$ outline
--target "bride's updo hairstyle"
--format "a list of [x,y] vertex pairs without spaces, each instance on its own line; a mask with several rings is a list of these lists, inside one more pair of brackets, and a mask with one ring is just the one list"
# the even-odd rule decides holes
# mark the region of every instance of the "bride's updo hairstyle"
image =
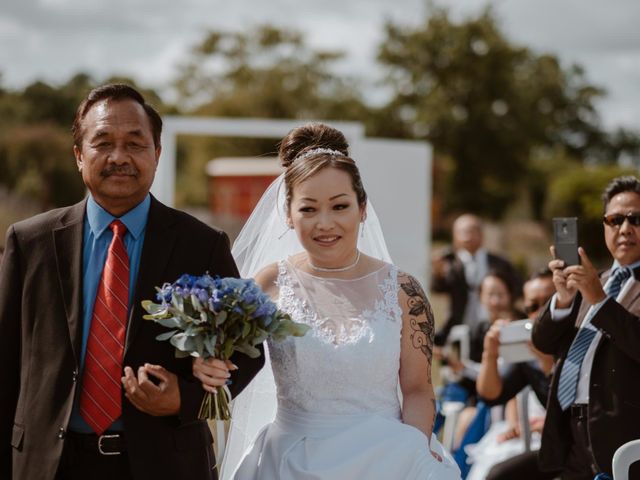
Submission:
[[293,190],[296,185],[308,179],[325,168],[332,167],[348,173],[351,179],[353,189],[356,194],[358,203],[363,209],[366,205],[367,196],[362,183],[359,170],[354,161],[349,156],[347,140],[340,131],[327,125],[319,123],[310,123],[291,130],[282,140],[279,147],[279,156],[282,166],[286,168],[284,179],[286,190],[286,205],[288,210],[291,203]]

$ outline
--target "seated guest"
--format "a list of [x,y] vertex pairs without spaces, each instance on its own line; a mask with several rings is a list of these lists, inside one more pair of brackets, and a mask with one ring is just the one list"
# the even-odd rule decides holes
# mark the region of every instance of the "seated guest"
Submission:
[[457,424],[454,445],[458,445],[471,420],[475,414],[475,410],[476,390],[475,385],[481,361],[485,334],[496,321],[509,321],[519,317],[520,313],[514,308],[514,294],[510,287],[507,276],[500,271],[491,271],[485,276],[480,285],[479,295],[480,301],[480,319],[476,325],[471,328],[470,335],[469,359],[460,360],[452,356],[447,357],[447,362],[451,368],[461,379],[455,384],[465,389],[470,406],[461,413]]
[[[549,378],[553,365],[553,357],[542,353],[530,346],[537,359],[531,361],[505,364],[498,368],[498,352],[500,341],[500,332],[503,322],[495,322],[484,339],[484,348],[480,370],[476,385],[478,393],[490,406],[508,403],[507,412],[507,428],[495,437],[498,443],[514,440],[513,445],[505,445],[494,449],[492,458],[498,460],[523,449],[523,444],[520,438],[520,425],[514,398],[526,385],[530,386],[541,404],[546,402],[549,386]],[[514,456],[494,466],[485,478],[494,480],[501,479],[553,479],[558,472],[541,473],[537,465],[537,449]],[[555,292],[551,271],[545,270],[532,276],[524,285],[524,307],[529,319],[534,319]],[[545,415],[541,415],[531,419],[530,427],[532,432],[540,432]],[[475,470],[484,468],[482,479],[486,470],[495,462],[490,462],[488,456],[484,455],[482,466],[478,465]],[[489,444],[488,448],[498,446]],[[471,474],[477,473],[472,470]]]

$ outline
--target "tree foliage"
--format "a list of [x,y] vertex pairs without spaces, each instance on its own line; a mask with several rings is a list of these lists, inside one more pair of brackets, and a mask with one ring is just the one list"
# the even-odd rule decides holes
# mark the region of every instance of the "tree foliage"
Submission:
[[[211,31],[193,48],[191,56],[181,67],[174,85],[184,113],[209,116],[293,119],[319,118],[324,119],[358,120],[366,117],[367,110],[354,80],[337,75],[333,68],[343,58],[343,53],[310,48],[301,32],[264,25],[241,31]],[[222,156],[275,154],[277,139],[203,139],[187,138],[179,142],[178,163],[178,202],[203,204],[206,199],[205,165],[210,159]]]
[[84,187],[72,153],[72,142],[70,134],[49,122],[30,126],[17,126],[5,132],[0,143],[0,156],[3,166],[3,182],[9,189],[22,196],[36,200],[43,210],[76,202],[84,195]]
[[343,56],[342,52],[313,49],[306,42],[303,34],[298,31],[263,25],[240,32],[210,31],[201,42],[193,48],[191,57],[181,68],[175,84],[181,103],[191,106],[190,111],[201,114],[236,117],[281,118],[315,118],[348,119],[363,118],[364,107],[359,95],[356,82],[335,74],[331,69]]
[[548,218],[560,216],[576,216],[579,220],[579,244],[584,248],[591,259],[599,263],[604,267],[610,263],[611,258],[604,241],[602,217],[604,213],[602,195],[607,185],[616,177],[623,175],[637,175],[637,171],[608,165],[596,165],[585,168],[572,168],[568,165],[558,170],[555,175],[549,177],[549,192],[546,208]]
[[[364,93],[371,84],[369,79],[352,77],[339,73],[345,59],[343,52],[312,48],[301,31],[262,25],[235,31],[208,31],[176,71],[172,87],[178,102],[168,106],[155,91],[137,85],[132,79],[113,77],[102,82],[123,81],[137,87],[163,113],[233,117],[353,120],[364,123],[370,136],[425,139],[435,146],[434,205],[445,214],[468,210],[499,219],[518,196],[529,195],[535,219],[544,217],[550,182],[564,169],[596,164],[640,166],[640,138],[636,132],[622,129],[609,133],[602,128],[595,105],[605,92],[589,82],[580,66],[563,66],[556,57],[516,45],[504,35],[490,8],[474,18],[454,22],[446,10],[434,8],[422,24],[410,28],[389,21],[377,54],[389,97],[379,105],[368,104]],[[69,129],[77,104],[98,82],[81,72],[60,86],[37,81],[16,92],[0,86],[0,186],[37,199],[45,209],[82,196],[71,150]],[[182,137],[178,143],[178,173],[177,200],[180,206],[206,203],[207,189],[205,165],[212,157],[275,154],[277,139],[255,139]]]
[[440,191],[446,199],[445,208],[450,211],[465,210],[499,218],[522,189],[527,187],[527,178],[531,171],[531,153],[543,146],[551,149],[562,148],[569,155],[582,160],[591,159],[600,160],[610,153],[607,134],[601,129],[594,102],[605,93],[587,81],[581,67],[563,68],[555,55],[537,54],[526,48],[512,44],[500,30],[490,9],[479,16],[455,24],[446,10],[436,9],[422,25],[411,28],[389,22],[377,57],[387,72],[387,81],[396,93],[385,109],[398,122],[396,128],[405,137],[426,139],[433,143],[437,156],[450,158],[453,164]]

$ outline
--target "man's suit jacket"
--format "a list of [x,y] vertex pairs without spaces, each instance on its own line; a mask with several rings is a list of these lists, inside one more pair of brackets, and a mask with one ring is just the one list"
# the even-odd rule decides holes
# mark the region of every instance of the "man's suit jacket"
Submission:
[[[5,256],[0,272],[0,432],[2,444],[0,452],[0,477],[28,480],[53,479],[59,463],[74,397],[78,392],[82,321],[82,272],[83,228],[86,205],[84,201],[73,206],[51,211],[13,225],[8,231]],[[124,364],[135,370],[146,362],[160,365],[178,375],[182,409],[177,416],[156,417],[140,412],[123,396],[123,422],[133,474],[135,479],[215,479],[211,434],[206,423],[196,418],[204,390],[191,374],[191,359],[176,359],[172,345],[154,340],[165,328],[153,322],[142,319],[141,299],[155,299],[155,287],[174,280],[184,273],[238,276],[237,269],[231,256],[227,235],[208,227],[185,213],[166,207],[152,197],[137,281],[127,329]],[[263,357],[254,361],[239,353],[233,360],[240,367],[233,377],[233,388],[236,392],[248,383],[264,362]]]
[[[623,444],[640,436],[640,283],[637,270],[632,285],[618,302],[610,298],[602,305],[590,322],[603,333],[596,350],[590,376],[588,415],[588,428],[595,464],[601,471],[611,473],[611,462],[615,450]],[[534,326],[532,338],[534,345],[540,350],[559,358],[552,380],[547,406],[547,414],[543,432],[539,460],[545,470],[562,469],[571,444],[570,415],[569,411],[562,412],[557,397],[559,375],[570,346],[590,305],[578,295],[574,302],[571,313],[567,318],[557,321],[552,320],[549,303]],[[610,272],[606,272],[601,278],[602,284],[606,281]]]
[[[453,326],[463,323],[469,292],[469,285],[466,280],[464,266],[462,262],[453,251],[449,251],[442,257],[448,265],[446,273],[443,277],[433,276],[431,288],[434,292],[447,293],[450,298],[449,312],[445,324],[435,335],[435,345],[444,345]],[[509,261],[499,256],[487,253],[488,271],[499,271],[504,273],[510,280],[512,291],[518,296],[522,287],[521,279]]]

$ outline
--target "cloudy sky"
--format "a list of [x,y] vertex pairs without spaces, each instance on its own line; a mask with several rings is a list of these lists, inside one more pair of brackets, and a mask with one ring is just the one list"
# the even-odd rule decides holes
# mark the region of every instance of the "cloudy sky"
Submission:
[[[146,85],[161,87],[168,84],[181,60],[209,28],[240,29],[260,23],[268,23],[304,30],[311,45],[347,50],[349,55],[348,68],[375,76],[374,63],[376,48],[382,37],[382,26],[387,18],[412,26],[429,14],[426,0],[85,0],[0,0],[0,71],[4,87],[20,88],[37,78],[56,83],[63,83],[74,73],[85,71],[100,79],[113,75],[130,75]],[[599,106],[606,126],[624,126],[640,130],[640,2],[636,0],[435,0],[436,5],[448,5],[456,18],[472,15],[488,4],[492,5],[504,30],[512,40],[541,52],[556,53],[565,64],[578,63],[585,66],[589,81],[606,88],[608,96]]]

